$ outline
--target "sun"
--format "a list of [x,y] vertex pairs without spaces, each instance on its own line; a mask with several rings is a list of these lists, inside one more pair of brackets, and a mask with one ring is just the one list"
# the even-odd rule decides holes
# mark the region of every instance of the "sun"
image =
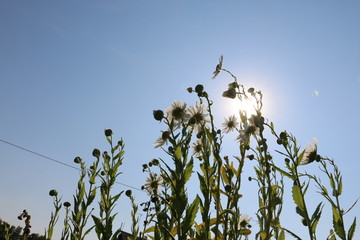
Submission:
[[231,111],[234,113],[239,113],[239,111],[243,111],[246,112],[247,116],[256,115],[256,101],[254,98],[250,97],[246,99],[244,99],[244,98],[240,100],[239,99],[235,99],[232,101],[231,102]]

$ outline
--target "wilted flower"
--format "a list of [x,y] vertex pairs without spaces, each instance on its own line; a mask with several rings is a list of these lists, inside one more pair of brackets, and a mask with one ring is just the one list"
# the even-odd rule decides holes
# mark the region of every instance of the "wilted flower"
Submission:
[[236,117],[233,115],[226,118],[225,117],[225,122],[222,124],[223,128],[223,132],[228,133],[232,131],[237,128],[237,127],[239,124],[239,122],[238,122]]
[[251,226],[250,224],[251,218],[247,217],[249,216],[245,214],[241,214],[239,224],[239,228],[241,229],[246,228],[250,228]]
[[233,88],[229,88],[229,89],[223,92],[222,96],[228,98],[234,99],[236,98],[236,94],[237,94],[235,89]]
[[162,185],[163,181],[162,177],[157,175],[156,173],[150,173],[150,175],[145,182],[144,187],[144,188],[148,193],[150,195],[154,194],[158,194],[159,192],[159,187]]
[[318,142],[316,138],[314,136],[313,141],[313,143],[306,146],[304,151],[305,151],[302,159],[300,163],[300,165],[305,165],[310,163],[316,160],[317,154],[317,146]]
[[193,152],[195,157],[200,157],[202,153],[203,146],[201,141],[199,138],[197,141],[193,143],[193,148],[192,146]]
[[209,120],[207,117],[210,115],[207,113],[205,113],[206,109],[206,105],[202,103],[197,103],[194,105],[190,106],[188,110],[190,115],[189,123],[192,124],[196,133],[200,132],[201,129],[200,128],[207,122],[209,122]]
[[171,106],[166,109],[167,117],[169,122],[174,122],[175,126],[180,126],[181,124],[182,123],[187,120],[189,116],[187,113],[186,107],[186,103],[180,102],[181,101],[176,101],[172,103]]
[[216,67],[215,71],[212,73],[214,74],[213,79],[219,74],[222,69],[223,59],[223,55],[221,55],[220,59],[219,57],[219,62]]
[[152,143],[155,145],[155,149],[156,148],[163,146],[166,143],[170,133],[168,132],[170,131],[164,131],[163,133],[162,131],[162,136],[160,136],[156,141],[156,142]]

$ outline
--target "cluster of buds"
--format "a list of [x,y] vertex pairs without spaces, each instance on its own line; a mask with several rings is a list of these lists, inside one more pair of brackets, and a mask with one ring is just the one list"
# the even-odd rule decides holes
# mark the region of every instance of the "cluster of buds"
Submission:
[[30,226],[30,221],[31,217],[26,210],[23,210],[23,211],[18,217],[19,220],[26,219],[24,220],[25,224],[25,228],[23,230],[23,235],[24,239],[26,239],[28,235],[29,237],[30,232],[31,224]]

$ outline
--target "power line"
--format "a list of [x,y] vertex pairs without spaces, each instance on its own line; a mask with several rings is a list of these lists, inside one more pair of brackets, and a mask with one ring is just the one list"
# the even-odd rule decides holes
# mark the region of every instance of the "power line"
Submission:
[[[76,170],[81,171],[81,169],[73,166],[71,165],[60,161],[44,155],[34,151],[28,149],[2,139],[0,139],[0,141],[4,143],[14,147],[30,153],[46,159],[54,162],[65,166]],[[144,192],[142,189],[134,187],[130,185],[122,183],[116,181],[115,183],[119,184],[120,185],[128,187],[139,191]]]

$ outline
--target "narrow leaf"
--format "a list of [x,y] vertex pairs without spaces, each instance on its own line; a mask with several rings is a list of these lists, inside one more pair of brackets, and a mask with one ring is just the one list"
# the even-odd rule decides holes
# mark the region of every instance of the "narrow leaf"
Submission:
[[299,186],[294,184],[292,188],[292,196],[294,201],[298,208],[302,211],[304,211],[305,208],[302,196],[301,190]]
[[350,228],[349,227],[348,236],[348,240],[351,240],[353,237],[355,232],[356,226],[356,217],[355,217],[353,222]]

